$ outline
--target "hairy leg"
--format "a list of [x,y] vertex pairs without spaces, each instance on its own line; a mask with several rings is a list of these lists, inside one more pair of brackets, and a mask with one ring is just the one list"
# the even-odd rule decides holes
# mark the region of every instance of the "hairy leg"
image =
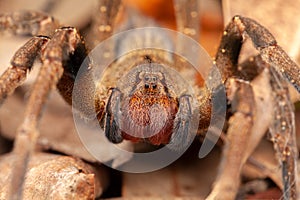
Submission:
[[49,40],[49,38],[41,36],[36,36],[31,39],[16,52],[11,61],[11,64],[9,68],[1,75],[0,80],[0,104],[4,101],[7,96],[13,93],[15,89],[19,86],[25,81],[27,74],[31,69],[35,60],[38,56],[39,55],[41,50],[44,46]]
[[93,46],[94,46],[108,38],[112,35],[115,29],[116,21],[117,16],[121,8],[122,1],[120,0],[98,0],[98,9],[94,17],[93,26],[92,24],[91,34],[90,36],[93,42]]
[[[200,40],[199,39],[199,18],[200,20],[199,11],[199,1],[197,0],[188,1],[184,0],[175,0],[174,3],[176,19],[177,29],[180,32],[192,38],[196,41]],[[183,46],[179,48],[184,48],[183,44],[178,44]]]
[[271,33],[264,27],[255,21],[251,19],[239,16],[235,16],[231,22],[227,26],[223,34],[222,40],[216,58],[217,65],[222,72],[223,77],[222,77],[224,81],[229,77],[235,76],[239,72],[238,63],[238,58],[242,44],[242,43],[247,35],[252,41],[257,50],[259,50],[261,56],[264,61],[274,68],[279,72],[285,76],[296,89],[300,92],[300,79],[298,75],[300,74],[300,69],[295,62],[291,60],[287,54],[277,43],[277,42]]
[[0,14],[0,34],[6,33],[14,35],[29,35],[34,37],[31,39],[16,52],[11,61],[11,66],[1,75],[0,80],[0,104],[5,98],[5,97],[13,92],[15,88],[22,84],[26,78],[27,74],[31,69],[35,60],[39,57],[41,50],[50,38],[42,36],[35,36],[36,35],[44,35],[51,36],[59,25],[57,21],[54,18],[43,13],[31,11],[24,11],[20,12],[16,12],[3,14]]
[[105,134],[108,139],[113,143],[119,143],[123,141],[122,132],[121,134],[119,119],[121,94],[119,90],[117,89],[112,89],[112,91],[106,108],[105,119]]
[[47,44],[42,52],[41,57],[42,65],[36,81],[33,86],[31,94],[26,107],[24,120],[18,130],[13,151],[19,155],[14,166],[10,194],[11,199],[19,199],[22,195],[22,187],[27,168],[28,162],[34,150],[37,139],[39,135],[38,130],[38,124],[43,106],[47,98],[49,93],[56,85],[64,72],[65,55],[70,55],[76,50],[77,46],[82,43],[81,38],[74,28],[65,28],[61,29],[58,29],[51,39]]
[[10,34],[19,35],[32,35],[30,36],[41,35],[50,36],[54,33],[55,29],[59,28],[59,23],[52,17],[44,13],[32,11],[22,11],[20,12],[15,12],[3,14],[0,14],[0,32],[6,32]]
[[[78,74],[76,82],[75,81],[76,89],[72,92],[74,92],[73,97],[75,97],[73,100],[73,104],[82,114],[88,118],[90,118],[90,116],[94,117],[96,111],[98,118],[98,120],[103,121],[104,111],[105,113],[106,104],[108,104],[102,96],[101,93],[107,94],[107,91],[101,91],[102,88],[97,88],[97,83],[95,79],[95,72],[97,75],[97,69],[102,68],[102,66],[96,66],[92,65],[93,61],[92,60],[85,69],[81,70],[81,74]],[[97,45],[106,39],[113,35],[115,28],[116,20],[118,13],[121,8],[121,0],[98,0],[98,10],[94,17],[94,19],[90,35],[89,36],[89,40],[93,41],[92,47]],[[101,56],[101,63],[107,63],[114,55],[114,45],[113,43],[102,47],[104,52]]]
[[186,95],[179,98],[179,109],[176,115],[176,116],[173,128],[173,133],[170,142],[170,147],[171,149],[179,151],[187,147],[191,141],[191,139],[192,139],[190,134],[191,130],[190,129],[192,117],[191,98],[190,96]]
[[[197,42],[199,41],[199,36],[200,32],[199,27],[199,18],[200,20],[199,13],[199,0],[190,0],[192,1],[184,0],[175,0],[174,3],[175,15],[176,19],[177,31],[193,39]],[[177,36],[175,46],[175,52],[179,53],[182,55],[186,55],[186,53],[190,53],[190,46],[185,44],[186,39],[180,35],[178,33]],[[186,65],[184,59],[179,58],[175,57],[175,68],[179,67],[184,68],[182,65]]]
[[271,78],[271,85],[273,90],[274,108],[273,121],[270,128],[271,142],[272,140],[279,161],[281,165],[282,170],[283,188],[283,195],[284,199],[297,199],[297,164],[298,152],[296,144],[295,122],[294,109],[293,103],[291,101],[290,97],[287,83],[277,71],[272,68],[270,70],[272,75]]
[[[280,73],[288,79],[295,87],[299,91],[300,80],[298,74],[300,73],[300,69],[288,56],[277,43],[275,39],[268,30],[253,20],[239,16],[235,16],[224,32],[221,43],[216,58],[216,63],[219,69],[222,73],[222,78],[224,82],[230,77],[239,77],[250,81],[253,77],[248,77],[243,72],[244,69],[238,65],[238,58],[244,37],[247,36],[251,39],[255,47],[259,50],[261,59],[266,63],[260,66],[267,68],[270,68],[272,91],[273,89],[274,96],[272,100],[277,108],[275,112],[279,112],[273,120],[273,125],[270,121],[272,139],[275,148],[278,153],[283,169],[284,195],[286,199],[292,198],[296,200],[296,185],[294,184],[296,179],[296,169],[295,160],[297,157],[295,150],[296,149],[294,139],[294,116],[293,111],[288,94],[285,83],[279,74]],[[252,70],[253,74],[259,73],[260,69],[259,68]],[[284,124],[285,126],[282,130],[282,126],[277,124]]]

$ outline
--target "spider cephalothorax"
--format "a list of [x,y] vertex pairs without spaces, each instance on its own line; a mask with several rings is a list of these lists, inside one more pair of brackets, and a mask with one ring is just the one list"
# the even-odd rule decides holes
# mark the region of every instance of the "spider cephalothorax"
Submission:
[[[126,73],[115,83],[115,87],[111,91],[111,95],[107,102],[106,113],[103,117],[105,121],[104,131],[109,140],[115,143],[118,143],[125,139],[135,142],[145,141],[155,145],[174,143],[175,146],[182,144],[181,146],[189,142],[175,140],[173,136],[180,135],[187,137],[190,133],[190,123],[193,113],[196,109],[195,105],[190,102],[193,95],[192,89],[189,87],[187,82],[174,70],[165,64],[172,65],[167,62],[158,63],[153,61],[150,55],[143,55],[144,52],[138,52],[143,61],[138,65],[133,67]],[[181,118],[185,117],[184,124]]]

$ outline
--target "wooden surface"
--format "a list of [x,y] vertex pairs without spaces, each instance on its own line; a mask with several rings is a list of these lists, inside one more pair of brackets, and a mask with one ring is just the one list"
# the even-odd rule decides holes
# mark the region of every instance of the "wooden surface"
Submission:
[[145,196],[150,197],[163,197],[167,198],[174,197],[192,197],[203,198],[208,195],[213,181],[216,177],[217,169],[220,156],[220,151],[217,149],[209,154],[206,158],[202,159],[197,158],[200,143],[198,143],[184,156],[169,167],[154,172],[143,174],[135,174],[123,173],[123,186],[122,190],[124,198],[131,197],[141,197]]

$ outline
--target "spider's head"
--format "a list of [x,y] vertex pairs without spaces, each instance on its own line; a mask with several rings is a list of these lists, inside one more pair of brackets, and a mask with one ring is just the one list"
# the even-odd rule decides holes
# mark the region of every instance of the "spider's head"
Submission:
[[153,73],[145,72],[144,71],[139,73],[139,77],[137,87],[135,91],[136,93],[140,93],[140,95],[151,96],[156,97],[154,96],[159,95],[166,92],[163,91],[164,86],[162,85],[163,74],[159,72],[151,72]]

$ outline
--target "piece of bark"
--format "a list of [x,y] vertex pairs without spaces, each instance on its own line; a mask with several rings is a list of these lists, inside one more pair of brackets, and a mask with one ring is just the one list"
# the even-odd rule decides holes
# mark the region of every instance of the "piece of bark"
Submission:
[[[29,163],[29,169],[26,175],[23,191],[23,199],[93,199],[101,195],[103,191],[107,186],[108,182],[108,176],[104,167],[100,166],[96,167],[86,163],[79,159],[69,156],[64,156],[46,153],[36,153],[31,159]],[[9,188],[11,185],[9,184],[12,176],[11,172],[13,167],[14,160],[18,155],[10,153],[0,157],[0,199],[6,199]]]

